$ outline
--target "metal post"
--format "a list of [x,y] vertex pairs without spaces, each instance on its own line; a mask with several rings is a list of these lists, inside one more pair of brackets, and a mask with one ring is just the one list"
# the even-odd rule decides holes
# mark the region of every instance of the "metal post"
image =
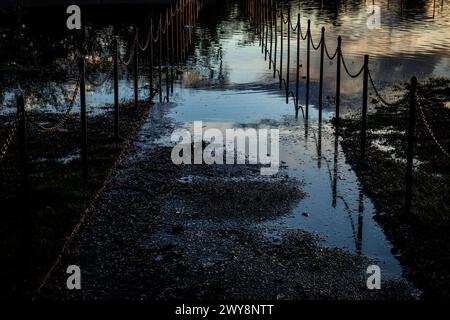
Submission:
[[275,3],[274,18],[274,43],[275,41],[274,46],[275,46],[274,51],[273,71],[273,78],[276,78],[276,69],[277,61],[277,46],[278,42],[277,25],[278,22],[277,17],[278,3]]
[[284,24],[283,9],[283,5],[281,5],[280,22],[280,68],[279,73],[280,71],[279,78],[279,87],[281,90],[282,86],[282,82],[283,76],[282,77],[283,57],[283,42]]
[[298,116],[299,107],[299,103],[300,83],[300,40],[301,36],[300,27],[300,14],[298,14],[297,37],[297,47],[296,68],[296,97],[295,102],[296,112],[296,116]]
[[339,124],[340,114],[340,96],[341,68],[341,55],[342,53],[341,48],[342,40],[341,36],[338,37],[338,41],[337,50],[338,50],[337,55],[337,64],[336,85],[336,115],[335,113],[336,120],[336,124]]
[[[138,93],[138,67],[139,69],[138,62],[138,51],[139,49],[137,41],[137,36],[135,37],[135,41],[134,60],[134,107],[137,108],[138,106],[138,102],[139,98]],[[136,34],[138,33],[138,30],[136,26]]]
[[305,118],[308,119],[309,117],[309,107],[310,87],[310,56],[311,36],[311,31],[310,27],[312,21],[308,20],[307,33],[307,71],[306,88],[306,92],[305,105],[306,103]]
[[325,27],[322,27],[321,40],[321,44],[320,65],[320,71],[319,92],[319,123],[323,122],[322,121],[323,98],[323,80],[324,74],[323,76],[324,70],[324,58],[325,38]]
[[369,67],[368,69],[369,59],[369,55],[365,55],[364,58],[364,65],[363,88],[363,94],[362,113],[362,117],[361,140],[361,159],[365,159],[366,146],[367,132],[367,118],[368,96],[368,75]]
[[166,32],[166,43],[165,47],[166,47],[165,53],[166,59],[165,57],[166,71],[166,90],[167,102],[169,102],[170,90],[170,86],[169,67],[169,20],[169,16],[168,9],[166,9],[166,19],[165,23],[166,27],[165,26]]
[[158,70],[159,78],[159,100],[161,103],[163,98],[162,93],[162,16],[160,13],[159,25],[159,29],[158,27],[159,32],[158,36],[159,48],[159,55],[158,62],[159,66]]
[[171,42],[170,51],[171,49],[170,59],[171,79],[171,93],[173,93],[174,87],[173,88],[174,78],[174,34],[174,24],[175,24],[173,15],[172,14],[172,8],[171,8],[170,12],[170,16],[171,34]]
[[405,201],[405,214],[409,214],[411,209],[412,204],[413,186],[413,169],[414,147],[415,127],[416,109],[417,99],[416,101],[417,82],[417,78],[413,76],[411,80],[410,99],[410,112],[409,116],[408,137],[407,160],[406,184]]
[[271,14],[273,10],[273,0],[271,0],[270,6],[270,10],[268,12],[269,17],[270,33],[270,40],[269,59],[269,71],[272,67],[272,60],[273,42],[273,14]]
[[114,53],[114,136],[116,141],[120,140],[119,139],[119,94],[118,73],[118,56],[119,46],[118,41],[116,38],[114,41],[115,50]]
[[268,3],[266,0],[265,5],[264,16],[264,20],[265,26],[264,24],[265,30],[265,47],[264,51],[265,55],[265,60],[267,60],[267,56],[268,50],[267,51],[268,35],[269,35],[268,28],[268,14],[269,6],[268,8]]
[[82,175],[84,183],[87,183],[88,171],[88,158],[87,135],[87,128],[86,105],[86,99],[85,76],[85,62],[82,57],[79,62],[80,74],[81,79],[80,80],[80,100],[81,134],[81,149],[82,171]]
[[21,249],[20,264],[17,270],[21,270],[21,274],[17,276],[17,280],[21,293],[25,298],[28,295],[31,285],[28,281],[32,280],[31,277],[31,240],[32,242],[31,229],[32,223],[29,208],[29,183],[28,176],[27,153],[27,146],[25,116],[24,98],[20,95],[17,99],[18,132],[19,154],[19,165],[21,177],[22,208],[21,221]]
[[154,62],[154,58],[153,53],[154,49],[153,32],[153,20],[151,20],[150,23],[150,37],[151,35],[150,42],[150,48],[149,52],[150,54],[149,61],[150,67],[149,65],[150,70],[149,72],[150,90],[150,104],[152,104],[153,97],[154,83],[153,78]]
[[290,77],[290,45],[291,25],[291,20],[290,15],[291,17],[291,10],[289,6],[288,10],[287,25],[288,32],[287,39],[288,52],[287,53],[287,63],[286,82],[286,104],[290,103],[289,102],[289,97]]

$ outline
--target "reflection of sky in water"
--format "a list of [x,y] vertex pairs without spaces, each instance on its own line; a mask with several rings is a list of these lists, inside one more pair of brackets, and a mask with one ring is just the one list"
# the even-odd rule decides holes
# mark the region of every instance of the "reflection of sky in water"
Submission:
[[[203,121],[204,129],[211,128],[230,128],[243,125],[247,126],[279,128],[281,133],[280,159],[287,167],[287,172],[290,176],[297,177],[302,183],[302,189],[307,193],[307,197],[299,202],[292,213],[280,219],[262,224],[270,235],[276,236],[280,229],[300,228],[319,234],[324,240],[325,245],[340,247],[375,258],[386,273],[397,275],[401,273],[400,265],[390,252],[390,246],[382,230],[372,218],[375,210],[371,201],[361,193],[356,175],[346,163],[340,145],[335,143],[335,139],[330,126],[323,126],[320,139],[314,114],[306,131],[303,120],[296,120],[292,117],[294,110],[292,104],[286,104],[281,96],[256,42],[242,45],[246,33],[240,33],[233,22],[222,22],[221,28],[235,28],[230,36],[221,39],[215,49],[221,48],[222,54],[217,64],[207,65],[206,58],[197,56],[191,58],[187,67],[193,73],[199,69],[199,76],[188,75],[182,82],[182,87],[178,87],[172,100],[176,102],[176,107],[170,110],[170,116],[183,126],[191,126],[193,121]],[[213,88],[201,85],[205,79],[220,86]],[[217,80],[221,78],[220,69],[227,82],[221,84]],[[321,157],[318,156],[319,140],[321,144]],[[330,117],[331,113],[325,112],[325,118]],[[212,74],[208,68],[215,69]],[[308,217],[303,216],[308,212]]]

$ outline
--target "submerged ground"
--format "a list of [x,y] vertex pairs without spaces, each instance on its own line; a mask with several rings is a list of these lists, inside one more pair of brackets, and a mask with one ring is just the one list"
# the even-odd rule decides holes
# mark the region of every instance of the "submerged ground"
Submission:
[[[268,237],[265,222],[290,213],[293,207],[304,197],[300,181],[283,173],[271,178],[261,178],[258,168],[246,165],[237,166],[175,166],[170,159],[171,147],[152,143],[171,133],[176,125],[166,117],[169,105],[161,104],[154,107],[151,115],[139,133],[134,145],[97,203],[94,209],[41,291],[41,298],[69,300],[116,299],[144,300],[149,299],[395,299],[412,299],[417,295],[411,285],[400,279],[392,280],[384,279],[382,291],[369,291],[366,285],[366,268],[375,261],[342,250],[321,247],[318,237],[303,231],[286,230],[281,226],[271,228],[279,234],[278,238]],[[81,266],[83,283],[82,290],[69,292],[66,288],[66,265]]]
[[[100,197],[43,285],[39,294],[40,299],[118,299],[227,298],[288,299],[409,299],[418,297],[418,291],[404,279],[404,271],[397,258],[404,253],[391,243],[374,217],[385,219],[385,208],[367,187],[361,188],[361,172],[347,163],[350,146],[345,144],[328,121],[320,125],[317,120],[318,54],[312,54],[311,71],[312,75],[310,121],[294,117],[293,104],[285,104],[283,94],[258,45],[258,40],[239,2],[229,1],[204,9],[187,62],[180,66],[171,103],[141,104],[139,111],[122,119],[134,122],[150,109],[137,136],[124,131],[124,138],[131,138],[131,148],[122,158]],[[313,19],[313,33],[316,38],[322,24],[326,25],[329,48],[334,49],[336,35],[344,35],[343,49],[353,72],[359,67],[362,54],[371,53],[370,68],[378,86],[415,75],[423,76],[448,74],[448,45],[443,41],[441,30],[447,27],[447,7],[441,7],[431,16],[430,6],[410,2],[401,12],[382,1],[383,25],[380,31],[365,30],[365,5],[320,8],[302,1],[291,1],[293,10],[299,4],[307,7],[301,20]],[[170,159],[170,134],[177,128],[190,128],[193,121],[201,121],[208,128],[276,128],[280,130],[281,171],[276,177],[260,177],[258,166],[174,166]],[[56,172],[41,173],[41,165],[49,172],[54,163],[81,187],[75,122],[58,133],[58,148],[50,150],[52,162],[40,158],[32,147],[33,179],[47,182],[37,185],[35,194],[44,226],[40,231],[36,254],[42,258],[38,274],[40,280],[78,218],[87,202],[85,192],[70,189],[65,181],[53,181]],[[110,108],[103,108],[112,102],[112,89],[108,82],[100,89],[89,89],[90,127],[100,123],[90,136],[94,149],[93,174],[90,188],[96,189],[121,148],[104,129],[111,128]],[[348,79],[342,76],[342,112],[360,115],[361,81]],[[329,120],[334,115],[335,62],[326,62],[324,119]],[[66,290],[66,267],[73,264],[81,266],[84,289],[77,293]],[[368,291],[366,285],[366,267],[373,263],[382,268],[382,291]],[[133,90],[129,75],[124,71],[120,85],[121,99],[131,99]],[[149,80],[144,75],[139,79],[141,100],[147,99]],[[305,50],[301,55],[301,102],[305,94]],[[55,90],[52,83],[47,87],[31,86],[37,98]],[[23,69],[27,76],[41,68],[28,68],[13,61],[6,69]],[[6,103],[14,97],[10,86],[0,95]],[[110,53],[94,40],[97,54],[106,56]],[[99,32],[101,38],[116,30],[108,27]],[[356,122],[350,134],[357,140],[359,126]],[[1,111],[10,115],[16,110],[11,105]],[[125,40],[132,29],[122,26]],[[143,63],[140,74],[147,75],[149,71]],[[417,37],[425,31],[431,35],[423,39]],[[56,193],[46,206],[47,196]],[[422,259],[420,264],[426,266],[430,260]],[[48,140],[48,149],[53,145],[51,136]],[[64,64],[61,73],[68,78]],[[2,121],[9,124],[11,119],[6,116]],[[4,190],[9,190],[9,183],[5,182]],[[439,273],[446,269],[438,266]]]

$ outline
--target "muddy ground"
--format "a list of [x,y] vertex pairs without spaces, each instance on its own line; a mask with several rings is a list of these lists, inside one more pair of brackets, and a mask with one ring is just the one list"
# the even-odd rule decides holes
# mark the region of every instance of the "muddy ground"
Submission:
[[[301,182],[283,174],[283,169],[276,177],[260,178],[258,167],[245,165],[237,166],[175,166],[170,159],[171,148],[154,142],[171,133],[176,125],[167,118],[164,109],[169,106],[159,105],[152,110],[150,118],[143,126],[133,146],[96,204],[93,210],[43,286],[38,298],[42,300],[99,300],[243,299],[415,299],[416,291],[405,280],[383,279],[381,291],[369,291],[366,286],[366,269],[371,263],[370,259],[351,254],[342,250],[322,247],[317,236],[301,231],[274,230],[281,236],[274,238],[266,237],[264,229],[260,223],[289,213],[293,206],[302,199]],[[70,291],[66,289],[66,267],[74,264],[80,266],[82,274],[82,290]]]

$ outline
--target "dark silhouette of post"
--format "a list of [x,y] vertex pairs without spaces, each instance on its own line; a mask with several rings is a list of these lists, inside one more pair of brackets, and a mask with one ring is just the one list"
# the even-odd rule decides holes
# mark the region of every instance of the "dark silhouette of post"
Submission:
[[[137,42],[138,41],[137,36],[135,37],[135,41],[134,60],[134,107],[137,108],[138,106],[138,102],[139,98],[138,93],[139,88],[138,87],[138,67],[139,69],[138,62],[138,54],[139,46]],[[136,35],[137,35],[138,31],[137,26],[136,29]]]
[[297,25],[297,46],[296,67],[296,97],[295,101],[296,113],[296,117],[298,117],[299,105],[300,82],[300,40],[301,36],[300,27],[300,14],[298,14]]
[[[159,84],[159,102],[161,103],[163,99],[162,92],[162,14],[160,14],[159,21],[158,35],[159,49],[159,55],[158,60],[159,68],[158,66]],[[182,40],[184,44],[184,31],[182,39]],[[183,59],[184,57],[184,48],[183,50]]]
[[154,62],[154,58],[153,54],[154,50],[153,28],[153,20],[151,20],[150,23],[150,46],[149,55],[150,53],[149,60],[149,65],[150,63],[149,70],[150,68],[149,72],[150,92],[150,103],[153,103],[153,99],[154,83],[153,78]]
[[369,60],[369,55],[365,55],[364,58],[364,64],[363,87],[363,91],[362,112],[362,116],[361,139],[361,153],[360,155],[362,160],[366,159],[365,158],[366,153],[367,125],[367,119],[368,97],[368,78],[369,66],[368,68]]
[[16,101],[17,105],[18,135],[19,157],[19,166],[21,178],[21,200],[22,204],[21,223],[21,231],[20,242],[21,250],[18,269],[22,273],[18,275],[16,281],[19,288],[19,294],[25,298],[29,295],[32,286],[31,261],[31,248],[32,238],[31,229],[32,223],[29,208],[29,183],[28,176],[26,127],[25,118],[25,108],[23,96],[19,96]]
[[319,91],[319,97],[318,101],[319,107],[319,123],[323,122],[322,121],[323,101],[323,80],[324,74],[324,58],[325,38],[325,27],[322,27],[321,34],[321,43],[320,64],[320,70]]
[[309,117],[309,105],[310,85],[310,53],[311,39],[311,35],[310,26],[311,22],[312,21],[308,20],[307,33],[307,71],[306,90],[306,94],[305,105],[306,103],[305,118],[308,119]]
[[85,62],[82,57],[79,62],[80,74],[80,110],[81,132],[81,149],[82,171],[82,175],[84,183],[87,183],[88,171],[88,158],[87,135],[87,129],[86,106],[86,99],[85,76]]
[[118,56],[119,46],[118,41],[116,38],[114,41],[114,48],[115,46],[114,55],[114,136],[116,141],[120,140],[119,139],[119,86],[118,75],[119,77],[118,70]]
[[340,95],[341,85],[340,87],[341,79],[341,57],[342,53],[341,48],[342,40],[341,36],[338,37],[337,52],[337,63],[336,84],[336,102],[335,100],[336,105],[336,109],[335,114],[336,122],[337,126],[339,124],[340,114]]
[[276,78],[277,62],[277,54],[278,40],[277,27],[278,21],[277,16],[278,4],[276,1],[275,5],[275,9],[273,15],[274,15],[273,20],[274,18],[274,51],[273,70],[273,78]]
[[289,98],[290,90],[289,91],[290,85],[290,46],[291,26],[291,20],[290,15],[291,17],[291,10],[289,6],[288,10],[287,25],[287,32],[288,30],[287,39],[287,57],[286,76],[286,89],[285,87],[286,93],[286,104],[290,103],[289,102]]
[[279,86],[280,90],[282,87],[282,82],[283,76],[282,78],[283,60],[283,40],[284,26],[283,28],[284,22],[283,9],[283,5],[281,5],[280,20],[280,63],[279,61],[280,66],[279,71]]
[[410,110],[409,114],[408,135],[407,159],[406,178],[405,206],[405,214],[409,214],[411,209],[412,204],[413,186],[413,169],[414,147],[415,125],[416,111],[417,97],[416,99],[417,83],[417,78],[413,76],[411,80],[410,97]]

